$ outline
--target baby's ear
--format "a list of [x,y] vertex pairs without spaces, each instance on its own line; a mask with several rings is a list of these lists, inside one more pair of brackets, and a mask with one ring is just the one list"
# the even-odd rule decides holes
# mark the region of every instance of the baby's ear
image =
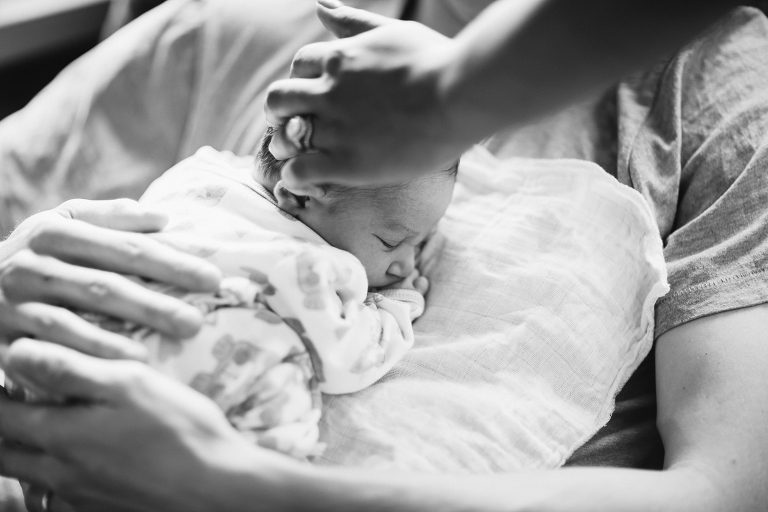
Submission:
[[276,183],[274,187],[274,195],[277,201],[279,208],[295,216],[301,213],[304,208],[307,198],[306,196],[302,196],[295,194],[288,189],[281,180]]
[[[312,190],[307,191],[303,190],[300,193],[291,191],[282,179],[274,185],[274,195],[280,208],[295,216],[299,215],[306,206],[307,201],[312,198],[319,199],[322,197],[314,197]],[[318,196],[324,195],[324,193],[318,193]]]

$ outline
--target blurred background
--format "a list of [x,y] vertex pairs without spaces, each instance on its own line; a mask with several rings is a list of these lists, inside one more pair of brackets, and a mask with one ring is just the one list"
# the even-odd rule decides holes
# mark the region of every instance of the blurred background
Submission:
[[67,65],[123,25],[150,9],[160,4],[163,0],[0,0],[0,119],[20,109]]

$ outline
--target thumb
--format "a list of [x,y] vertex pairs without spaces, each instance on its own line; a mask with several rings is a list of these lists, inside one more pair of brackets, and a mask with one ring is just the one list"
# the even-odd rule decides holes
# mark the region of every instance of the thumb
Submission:
[[160,231],[167,223],[168,219],[165,214],[156,210],[129,199],[103,200],[89,200],[78,199],[68,201],[57,207],[54,211],[63,217],[81,221],[101,227],[117,230],[147,233]]
[[11,344],[4,352],[2,359],[4,370],[9,378],[19,384],[45,396],[60,398],[75,398],[90,401],[108,401],[115,398],[114,386],[109,385],[115,380],[114,364],[132,364],[126,361],[109,361],[93,357],[60,345],[31,339],[22,338]]
[[327,29],[338,38],[344,38],[354,36],[381,26],[397,22],[398,20],[367,11],[346,6],[337,0],[318,0],[317,7],[317,14],[320,20]]

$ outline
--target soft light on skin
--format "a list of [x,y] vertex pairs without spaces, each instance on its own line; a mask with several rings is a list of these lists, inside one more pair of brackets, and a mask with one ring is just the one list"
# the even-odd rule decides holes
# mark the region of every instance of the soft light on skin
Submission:
[[398,281],[408,276],[415,268],[421,245],[445,212],[451,200],[455,178],[447,174],[436,174],[394,186],[368,190],[355,190],[342,197],[325,196],[319,197],[295,195],[280,182],[273,188],[279,207],[293,215],[317,233],[332,246],[348,251],[358,258],[365,268],[370,287],[382,287]]

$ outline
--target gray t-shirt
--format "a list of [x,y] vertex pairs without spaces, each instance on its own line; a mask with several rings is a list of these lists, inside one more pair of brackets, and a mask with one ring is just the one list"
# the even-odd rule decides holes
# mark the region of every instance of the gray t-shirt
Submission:
[[[654,213],[662,235],[671,291],[656,306],[656,337],[681,324],[707,315],[768,302],[768,19],[757,9],[738,9],[664,65],[621,84],[612,98],[616,117],[616,167],[611,169],[620,182],[635,188],[647,199]],[[648,468],[660,468],[663,461],[663,447],[655,425],[656,401],[653,351],[617,397],[616,411],[610,422],[569,460],[568,465],[603,465]]]

